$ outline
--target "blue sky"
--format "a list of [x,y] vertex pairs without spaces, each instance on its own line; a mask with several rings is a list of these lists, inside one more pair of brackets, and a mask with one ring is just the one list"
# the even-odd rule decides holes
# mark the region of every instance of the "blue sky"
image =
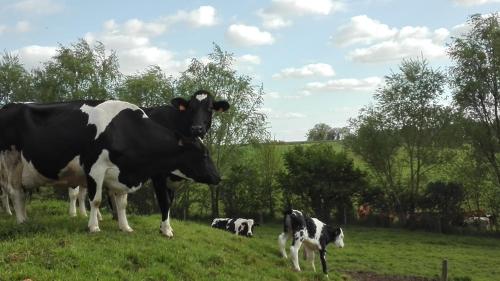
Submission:
[[496,12],[500,10],[500,0],[434,0],[412,1],[390,0],[285,0],[245,1],[181,1],[153,0],[143,1],[93,0],[81,1],[59,0],[0,0],[0,48],[19,55],[26,67],[31,68],[50,58],[59,44],[68,45],[83,37],[92,42],[102,41],[108,49],[115,49],[119,57],[122,72],[129,74],[144,70],[148,65],[157,64],[168,74],[176,75],[185,68],[191,57],[203,59],[213,50],[212,41],[236,56],[235,66],[240,73],[252,76],[256,85],[263,84],[266,95],[262,112],[267,113],[271,135],[278,140],[304,140],[306,132],[316,124],[322,122],[334,127],[346,126],[348,118],[356,116],[359,109],[370,103],[375,89],[383,83],[383,76],[396,70],[402,58],[423,55],[434,66],[445,70],[450,63],[446,55],[446,42],[468,29],[465,20],[470,14]]

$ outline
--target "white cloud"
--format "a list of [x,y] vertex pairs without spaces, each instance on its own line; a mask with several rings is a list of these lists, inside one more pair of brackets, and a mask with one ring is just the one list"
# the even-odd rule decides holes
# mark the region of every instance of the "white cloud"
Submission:
[[261,31],[258,27],[245,25],[241,24],[232,24],[228,29],[226,33],[226,37],[235,44],[242,46],[248,46],[269,45],[273,44],[275,40],[271,33],[265,31]]
[[291,78],[310,77],[314,76],[329,77],[334,76],[335,72],[332,66],[328,64],[322,63],[311,64],[305,65],[299,68],[286,68],[277,73],[272,76],[276,79],[285,78]]
[[0,25],[0,35],[6,31],[7,30],[7,26],[5,25]]
[[339,27],[335,42],[340,45],[345,46],[355,44],[363,44],[369,46],[356,48],[348,53],[347,58],[355,62],[372,63],[392,61],[396,61],[406,57],[413,57],[422,55],[431,59],[446,57],[445,41],[450,37],[450,32],[444,28],[439,28],[435,30],[431,30],[427,27],[423,26],[405,26],[399,29],[390,27],[364,15],[351,18],[351,23]]
[[13,50],[13,54],[18,55],[21,61],[26,68],[31,69],[36,67],[40,65],[40,64],[49,60],[56,55],[57,51],[57,47],[49,46],[30,45],[32,46],[27,46],[17,50]]
[[339,27],[336,36],[333,38],[336,44],[340,46],[346,46],[358,43],[370,44],[374,41],[386,39],[390,38],[397,33],[397,29],[391,28],[387,25],[381,23],[377,20],[372,19],[365,15],[360,15],[351,18],[349,23]]
[[268,117],[272,119],[298,119],[305,118],[308,116],[302,113],[294,112],[276,111],[270,108],[261,108],[260,107],[259,112],[264,114]]
[[257,12],[257,14],[262,20],[262,26],[268,29],[278,29],[292,25],[292,21],[285,19],[283,16],[276,14],[267,13],[262,9]]
[[380,77],[366,77],[368,78],[360,79],[349,78],[343,79],[336,79],[330,80],[326,82],[311,82],[306,85],[305,89],[309,91],[372,91],[376,89],[381,85],[383,81]]
[[343,2],[338,0],[272,0],[271,5],[264,9],[258,10],[257,15],[262,18],[262,23],[265,28],[273,29],[277,29],[292,25],[292,21],[290,18],[302,16],[315,15],[320,15],[324,16],[329,15],[337,11],[341,10],[344,6]]
[[16,23],[15,31],[22,33],[27,32],[31,30],[31,26],[29,22],[27,21],[20,21]]
[[22,0],[24,1],[19,1],[11,6],[12,9],[22,12],[26,13],[43,15],[54,14],[63,11],[63,6],[55,1],[49,0]]
[[453,0],[454,3],[459,5],[466,6],[470,6],[487,4],[494,3],[500,3],[500,0]]
[[251,64],[258,65],[262,62],[261,61],[260,57],[256,55],[246,54],[247,55],[243,55],[236,58],[237,63],[246,63]]
[[187,12],[182,10],[177,12],[174,16],[167,17],[167,21],[176,22],[184,22],[194,27],[212,26],[217,24],[218,21],[216,15],[216,11],[214,7],[210,6],[200,6],[198,9]]

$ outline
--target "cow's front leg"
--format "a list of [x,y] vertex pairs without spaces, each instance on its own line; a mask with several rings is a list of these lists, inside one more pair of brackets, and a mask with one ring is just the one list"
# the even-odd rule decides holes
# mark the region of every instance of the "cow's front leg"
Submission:
[[174,195],[173,190],[168,189],[166,182],[166,177],[161,175],[153,176],[152,180],[158,202],[162,217],[160,227],[160,233],[168,238],[173,238],[173,230],[170,224],[170,207],[173,200]]
[[328,278],[328,274],[326,260],[326,250],[322,249],[321,251],[320,249],[320,257],[322,265],[323,272]]
[[128,221],[126,215],[127,197],[128,193],[115,193],[114,198],[115,198],[116,208],[116,212],[117,214],[119,227],[122,231],[127,232],[133,232],[133,229],[129,226]]

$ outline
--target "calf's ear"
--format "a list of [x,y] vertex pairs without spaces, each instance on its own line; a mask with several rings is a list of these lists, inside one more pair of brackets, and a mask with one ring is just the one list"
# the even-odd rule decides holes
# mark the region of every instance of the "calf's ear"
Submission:
[[230,106],[228,102],[226,100],[222,100],[220,101],[215,101],[213,104],[213,109],[216,111],[220,112],[224,112],[228,110]]
[[253,226],[260,226],[260,224],[258,223],[254,223]]
[[188,100],[187,102],[184,98],[178,97],[171,99],[171,103],[174,107],[175,108],[181,111],[187,110],[186,109],[188,105]]

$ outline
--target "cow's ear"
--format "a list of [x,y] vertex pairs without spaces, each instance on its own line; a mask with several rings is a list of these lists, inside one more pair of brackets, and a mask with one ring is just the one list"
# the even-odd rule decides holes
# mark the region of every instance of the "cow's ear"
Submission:
[[184,98],[178,97],[177,97],[173,99],[172,98],[171,103],[174,107],[175,108],[181,111],[187,110],[186,109],[188,105],[188,100],[187,102]]
[[260,226],[260,224],[259,223],[255,223],[255,224],[252,225],[254,226]]
[[228,110],[230,106],[228,102],[225,100],[220,100],[222,101],[217,101],[213,103],[213,109],[216,111],[220,112],[224,112]]

